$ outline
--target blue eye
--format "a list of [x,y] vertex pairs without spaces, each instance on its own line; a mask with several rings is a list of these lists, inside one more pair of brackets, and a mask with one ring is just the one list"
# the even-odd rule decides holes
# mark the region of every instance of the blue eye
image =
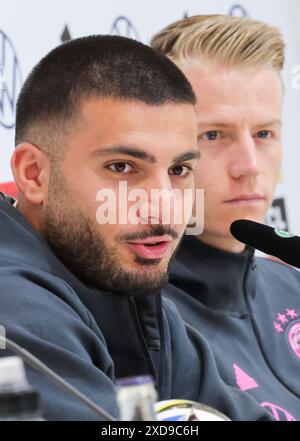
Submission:
[[257,136],[260,138],[264,139],[268,139],[271,135],[271,132],[266,130],[264,130],[259,132],[258,132]]
[[217,139],[219,135],[219,132],[217,131],[209,131],[204,134],[205,139],[209,141],[213,141]]

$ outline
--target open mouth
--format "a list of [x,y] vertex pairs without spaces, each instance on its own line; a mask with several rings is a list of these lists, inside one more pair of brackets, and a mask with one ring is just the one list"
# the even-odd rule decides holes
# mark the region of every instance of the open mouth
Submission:
[[156,259],[161,258],[165,256],[170,246],[171,240],[163,238],[161,240],[152,238],[143,241],[135,242],[128,242],[128,245],[133,252],[141,257],[145,259]]
[[154,247],[164,243],[165,242],[162,241],[153,243],[145,244],[146,247]]

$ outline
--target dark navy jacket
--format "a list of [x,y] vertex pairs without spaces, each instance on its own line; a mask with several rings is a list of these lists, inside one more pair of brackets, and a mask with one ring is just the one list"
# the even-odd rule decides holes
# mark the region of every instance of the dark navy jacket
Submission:
[[[173,304],[165,299],[162,305],[160,295],[146,296],[138,299],[124,295],[102,292],[85,286],[60,262],[43,239],[9,201],[0,201],[0,324],[6,328],[7,336],[29,350],[64,378],[116,417],[118,412],[115,396],[114,378],[140,374],[151,374],[155,378],[160,400],[175,398],[185,398],[205,403],[228,415],[232,419],[269,419],[268,414],[251,398],[237,389],[225,385],[219,375],[210,349],[199,333],[184,324]],[[47,378],[28,366],[27,371],[29,382],[39,390],[45,418],[51,420],[89,420],[98,418],[91,411],[61,390]],[[8,350],[0,350],[1,357],[9,355]]]
[[176,304],[184,320],[207,338],[213,350],[220,373],[225,382],[248,392],[277,419],[286,420],[300,420],[300,273],[284,264],[267,259],[254,257],[253,250],[247,248],[244,252],[237,254],[227,252],[208,246],[191,236],[185,236],[171,270],[170,283],[163,293]]

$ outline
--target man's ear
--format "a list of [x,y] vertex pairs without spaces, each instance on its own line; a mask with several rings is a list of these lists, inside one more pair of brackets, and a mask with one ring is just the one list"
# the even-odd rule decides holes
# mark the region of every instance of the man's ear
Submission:
[[50,170],[50,162],[46,154],[33,144],[27,143],[21,143],[16,148],[11,159],[11,167],[15,181],[20,192],[23,193],[25,199],[35,205],[42,205],[47,195]]

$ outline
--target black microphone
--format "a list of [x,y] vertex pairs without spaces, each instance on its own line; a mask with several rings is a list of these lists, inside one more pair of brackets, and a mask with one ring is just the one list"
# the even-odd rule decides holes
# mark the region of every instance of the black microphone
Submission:
[[292,235],[285,231],[255,222],[248,220],[237,220],[232,223],[230,229],[232,235],[241,242],[251,247],[259,250],[267,254],[278,258],[286,263],[300,269],[300,237]]

